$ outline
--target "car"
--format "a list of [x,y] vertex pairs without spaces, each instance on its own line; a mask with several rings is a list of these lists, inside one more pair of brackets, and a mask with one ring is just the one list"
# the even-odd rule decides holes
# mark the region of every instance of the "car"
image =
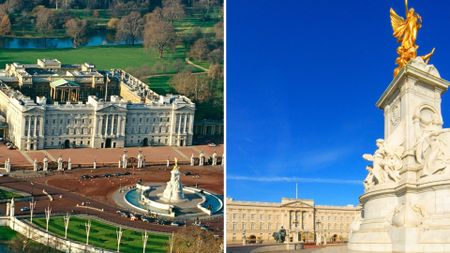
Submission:
[[169,225],[174,226],[181,226],[185,225],[185,223],[180,221],[174,221]]
[[143,216],[141,218],[142,221],[149,223],[153,221],[153,219],[149,217]]
[[208,144],[209,147],[215,147],[218,145],[216,144],[211,142],[211,143]]
[[188,171],[184,172],[184,175],[186,176],[193,175],[191,171]]
[[19,210],[22,212],[30,211],[30,208],[28,207],[23,207]]
[[199,225],[200,229],[201,229],[205,231],[208,231],[210,229],[205,225],[201,224]]
[[169,225],[170,223],[171,222],[162,219],[158,219],[157,221],[156,219],[156,223],[162,225]]

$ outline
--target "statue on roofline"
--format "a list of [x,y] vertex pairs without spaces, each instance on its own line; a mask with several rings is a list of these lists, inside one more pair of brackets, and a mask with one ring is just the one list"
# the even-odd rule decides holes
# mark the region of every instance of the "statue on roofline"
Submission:
[[[393,29],[393,35],[401,45],[397,49],[398,58],[397,56],[396,60],[396,64],[399,66],[394,70],[394,78],[399,73],[402,68],[406,65],[413,59],[417,58],[417,53],[418,45],[416,44],[417,34],[418,31],[421,27],[422,23],[422,19],[420,15],[412,8],[408,10],[408,0],[405,0],[406,15],[406,19],[400,16],[391,8],[390,13],[391,24]],[[431,52],[426,55],[420,57],[427,63],[435,51],[434,47]]]

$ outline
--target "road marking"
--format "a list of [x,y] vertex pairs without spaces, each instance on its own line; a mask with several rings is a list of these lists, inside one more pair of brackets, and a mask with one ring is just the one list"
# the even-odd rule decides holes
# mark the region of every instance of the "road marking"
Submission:
[[19,151],[30,164],[33,164],[33,160],[31,158],[25,151],[20,151],[19,149]]
[[49,160],[56,161],[56,159],[49,153],[45,150],[42,150],[42,152],[44,152],[47,157],[51,159]]
[[184,158],[184,159],[188,160],[191,159],[175,147],[171,147],[174,151]]

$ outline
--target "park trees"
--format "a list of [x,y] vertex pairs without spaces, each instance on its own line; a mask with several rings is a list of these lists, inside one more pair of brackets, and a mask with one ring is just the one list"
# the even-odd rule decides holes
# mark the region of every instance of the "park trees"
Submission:
[[107,28],[112,30],[116,30],[120,21],[120,19],[116,18],[115,19],[114,17],[110,19],[107,24]]
[[121,18],[117,26],[117,32],[116,36],[118,40],[123,40],[134,45],[136,41],[142,37],[142,30],[144,26],[143,22],[143,18],[141,16],[139,12],[131,12],[130,14]]
[[181,229],[175,233],[173,235],[171,244],[173,245],[172,250],[174,252],[192,253],[205,252],[220,252],[222,242],[220,238],[215,238],[213,234],[200,228],[196,226],[190,226]]
[[171,23],[184,17],[185,13],[184,6],[182,5],[180,0],[163,0],[162,5],[163,6],[162,11],[163,16],[165,20]]
[[202,60],[200,61],[206,60],[209,53],[209,48],[207,40],[203,38],[201,38],[197,40],[192,46],[189,53],[189,56],[197,60]]
[[0,35],[6,35],[10,33],[11,31],[11,25],[9,17],[7,14],[2,14],[4,15],[0,15]]
[[35,26],[37,31],[43,33],[49,33],[53,31],[54,25],[53,20],[54,22],[54,11],[45,7],[46,6],[38,6],[33,9],[33,13],[36,19],[35,22]]
[[144,34],[144,44],[145,48],[152,48],[157,50],[159,54],[159,58],[163,58],[164,51],[171,49],[175,49],[177,36],[176,35],[173,25],[163,20],[150,16],[147,20],[145,27]]
[[196,75],[190,72],[180,72],[173,76],[169,82],[174,89],[179,93],[193,98],[195,101],[202,102],[209,100],[212,96],[211,95],[213,91],[208,78],[203,77],[205,76]]
[[87,29],[87,21],[85,20],[81,20],[77,18],[72,18],[67,21],[65,25],[66,27],[66,33],[73,39],[73,43],[74,47],[76,47],[80,45],[85,38],[86,33]]

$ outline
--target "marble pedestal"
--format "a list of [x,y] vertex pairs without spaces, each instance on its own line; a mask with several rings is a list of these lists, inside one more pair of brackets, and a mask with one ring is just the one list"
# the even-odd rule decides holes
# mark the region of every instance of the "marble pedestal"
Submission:
[[428,252],[450,252],[450,129],[442,128],[443,122],[441,114],[441,95],[447,90],[449,83],[441,78],[436,68],[423,62],[421,58],[416,58],[400,71],[377,102],[377,106],[384,111],[385,139],[376,141],[378,148],[373,155],[363,155],[366,160],[373,162],[372,166],[367,166],[368,175],[364,182],[365,192],[360,198],[362,208],[361,217],[356,218],[352,225],[348,246],[349,250],[360,252]]

